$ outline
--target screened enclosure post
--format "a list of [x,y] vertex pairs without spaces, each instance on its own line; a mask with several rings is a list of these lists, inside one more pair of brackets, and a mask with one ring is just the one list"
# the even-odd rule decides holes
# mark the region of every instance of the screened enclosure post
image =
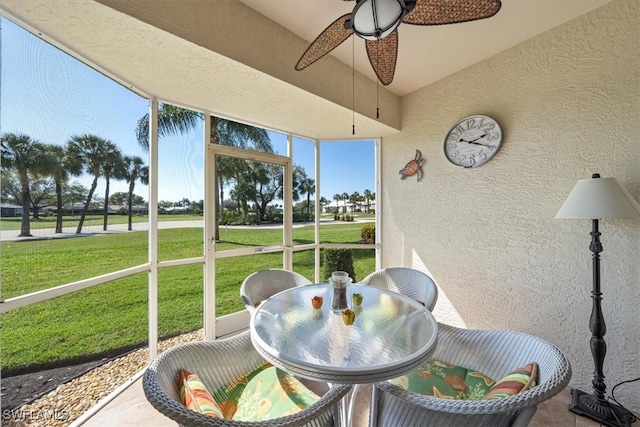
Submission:
[[214,340],[216,336],[215,326],[216,314],[215,306],[216,302],[215,289],[215,258],[216,254],[215,243],[215,225],[217,222],[217,216],[215,198],[217,197],[216,188],[217,190],[216,181],[217,177],[216,168],[217,156],[210,146],[211,118],[209,114],[205,114],[204,126],[203,143],[205,161],[204,180],[204,202],[203,206],[204,230],[204,255],[205,259],[203,281],[203,320],[204,336],[205,340]]
[[315,219],[314,240],[315,244],[314,255],[314,264],[315,283],[320,283],[320,215],[321,211],[320,202],[320,188],[321,184],[320,179],[320,144],[319,140],[315,140],[314,148],[315,147],[314,153],[315,167]]
[[293,138],[290,132],[287,136],[288,156],[288,160],[284,166],[283,174],[284,172],[283,202],[284,206],[283,217],[283,241],[285,248],[283,254],[283,269],[292,270],[293,266],[292,258],[293,250],[293,234],[292,230],[293,224],[293,199],[292,195],[293,191],[293,169],[292,165],[293,151]]
[[382,254],[381,241],[382,231],[381,222],[382,224],[380,209],[381,204],[379,199],[382,194],[381,175],[381,139],[374,139],[375,149],[374,159],[375,169],[375,201],[374,206],[375,212],[374,216],[375,220],[375,268],[377,270],[382,268],[381,263]]
[[149,121],[149,204],[148,212],[149,216],[148,249],[148,253],[150,268],[148,276],[148,292],[149,356],[151,361],[157,354],[158,344],[158,102],[155,98],[150,100]]

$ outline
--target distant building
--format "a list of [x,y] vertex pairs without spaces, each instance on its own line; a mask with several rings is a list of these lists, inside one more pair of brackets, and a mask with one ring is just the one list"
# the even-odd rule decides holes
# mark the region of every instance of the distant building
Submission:
[[183,214],[187,213],[187,211],[188,207],[182,206],[170,206],[172,207],[167,207],[161,210],[164,212],[170,214]]
[[[128,214],[128,205],[109,205],[109,213]],[[131,209],[132,210],[132,214],[137,215],[148,215],[148,207],[143,205],[133,205]]]
[[0,216],[5,217],[11,217],[22,216],[23,214],[23,210],[22,206],[9,204],[0,204]]
[[351,214],[357,212],[369,212],[373,206],[374,201],[371,201],[368,206],[365,202],[352,203],[354,202],[347,201],[345,206],[344,201],[337,201],[333,200],[333,201],[327,204],[322,206],[322,213],[330,213]]

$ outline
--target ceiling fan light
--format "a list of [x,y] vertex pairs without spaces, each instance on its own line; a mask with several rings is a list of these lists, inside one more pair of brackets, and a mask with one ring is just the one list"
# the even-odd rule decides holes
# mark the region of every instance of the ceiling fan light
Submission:
[[384,38],[397,28],[407,11],[405,0],[360,0],[352,12],[352,21],[353,31],[359,36],[368,40],[379,40]]

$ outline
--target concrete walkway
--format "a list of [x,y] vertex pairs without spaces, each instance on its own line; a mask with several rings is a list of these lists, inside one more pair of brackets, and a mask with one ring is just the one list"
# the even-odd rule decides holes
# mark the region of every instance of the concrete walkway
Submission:
[[[128,232],[128,224],[112,224],[108,225],[108,230],[104,232],[102,224],[98,225],[83,226],[82,233],[76,235],[76,227],[64,227],[62,233],[56,233],[54,228],[31,229],[32,237],[18,237],[20,230],[0,230],[0,241],[21,241],[36,240],[56,238],[64,238],[83,237],[104,234],[112,234]],[[199,227],[203,226],[203,220],[190,220],[186,221],[158,221],[158,229],[176,228]],[[224,225],[219,228],[222,230],[229,228],[282,228],[282,224],[264,224],[262,225],[238,226],[228,226]],[[148,230],[149,226],[148,222],[132,223],[133,231],[143,231]],[[356,219],[351,223],[361,223],[374,222],[374,218]],[[321,219],[319,224],[340,223],[346,222],[336,222],[331,219]],[[314,224],[312,222],[294,224],[294,228],[301,227]]]
[[[66,238],[91,236],[99,234],[112,234],[128,232],[128,224],[108,224],[108,231],[104,231],[102,224],[98,225],[84,226],[80,234],[76,234],[76,227],[64,227],[62,233],[55,233],[55,228],[51,228],[31,229],[32,237],[18,237],[20,230],[4,230],[0,231],[0,241],[21,241],[45,239],[58,238]],[[158,229],[173,228],[202,227],[202,221],[197,221],[158,221]],[[148,222],[132,223],[133,231],[147,231],[149,226]]]

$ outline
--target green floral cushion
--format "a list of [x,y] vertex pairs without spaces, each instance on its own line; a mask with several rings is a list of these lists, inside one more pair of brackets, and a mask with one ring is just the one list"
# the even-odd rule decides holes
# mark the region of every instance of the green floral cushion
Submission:
[[222,418],[223,416],[221,409],[197,375],[185,370],[179,370],[180,393],[182,402],[187,408],[217,418]]
[[273,367],[270,363],[266,363],[251,372],[233,381],[225,387],[218,390],[214,393],[214,397],[221,407],[224,418],[232,419],[237,409],[237,404],[247,384],[258,374],[265,370]]
[[396,378],[389,381],[403,388],[421,394],[445,399],[458,400],[481,400],[494,384],[492,379],[481,373],[473,370],[439,361],[428,361],[415,370],[404,376]]
[[231,383],[226,387],[217,391],[214,395],[215,399],[219,402],[225,418],[241,421],[259,421],[277,418],[296,413],[314,403],[320,398],[296,379],[287,373],[269,364],[266,364]]
[[485,400],[493,400],[502,398],[512,396],[522,391],[525,391],[536,386],[539,379],[538,367],[537,363],[533,362],[522,367],[516,369],[499,381],[493,386],[491,388],[483,398]]

